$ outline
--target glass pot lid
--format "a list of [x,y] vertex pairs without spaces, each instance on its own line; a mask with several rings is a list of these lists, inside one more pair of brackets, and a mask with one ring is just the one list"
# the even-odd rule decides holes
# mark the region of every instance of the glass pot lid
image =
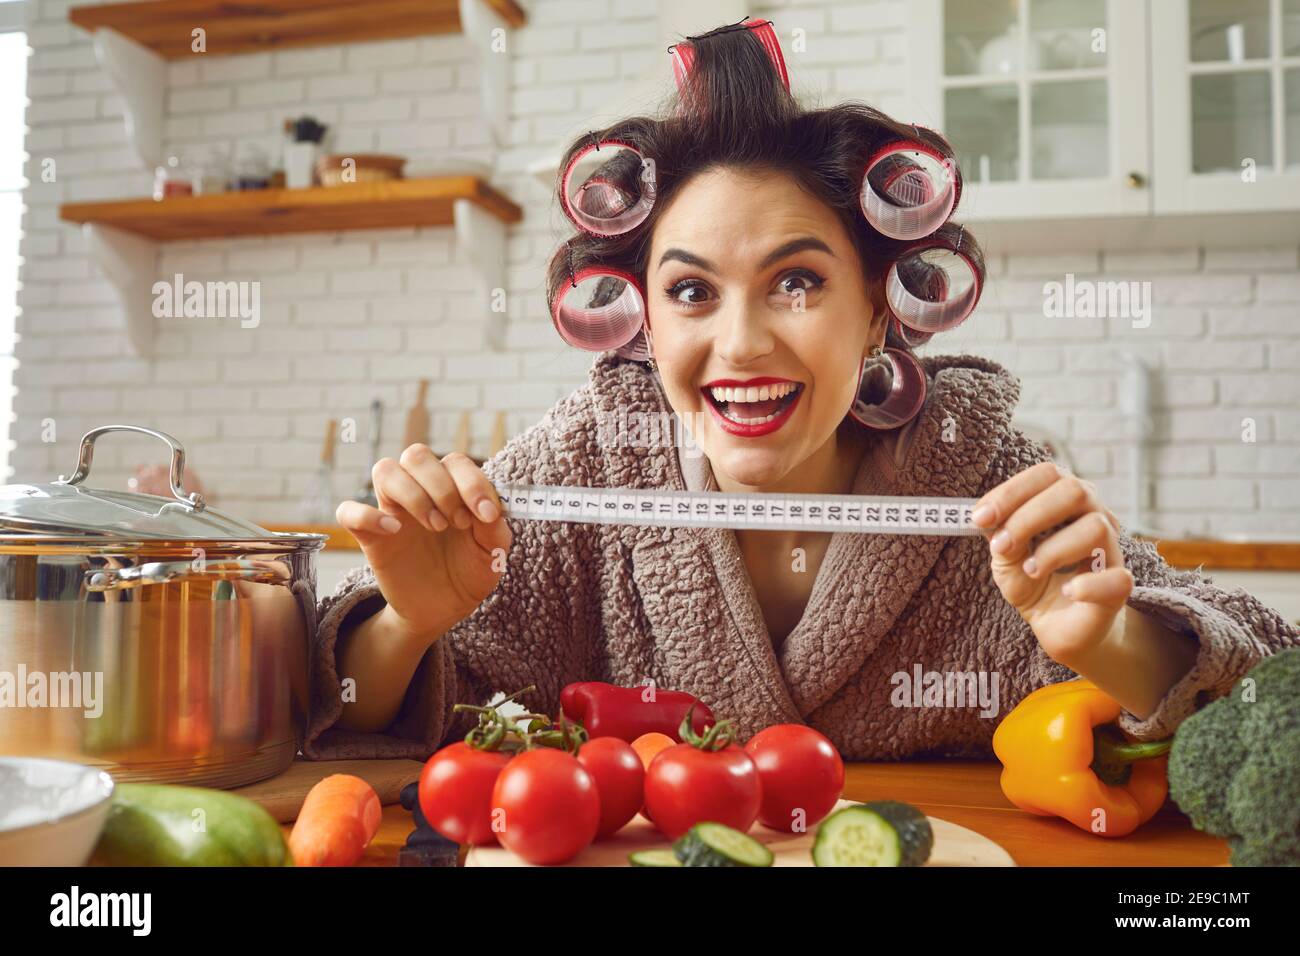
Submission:
[[[207,505],[200,494],[183,492],[185,450],[175,438],[160,431],[136,425],[106,425],[88,431],[81,439],[77,470],[69,477],[60,476],[56,482],[0,486],[0,534],[36,534],[86,537],[101,541],[105,539],[270,539],[281,540],[302,536],[274,534],[264,528]],[[122,431],[146,434],[165,442],[171,449],[170,484],[172,498],[147,494],[91,488],[82,484],[89,475],[95,440],[109,432]]]

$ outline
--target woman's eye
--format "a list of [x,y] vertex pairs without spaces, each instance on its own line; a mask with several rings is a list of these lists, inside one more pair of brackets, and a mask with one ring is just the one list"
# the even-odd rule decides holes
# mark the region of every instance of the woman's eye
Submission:
[[668,297],[680,304],[691,306],[702,304],[707,301],[707,289],[701,284],[689,280],[676,283],[667,289]]
[[824,281],[814,273],[804,271],[799,271],[786,276],[779,281],[778,287],[781,292],[788,295],[806,294],[820,287]]

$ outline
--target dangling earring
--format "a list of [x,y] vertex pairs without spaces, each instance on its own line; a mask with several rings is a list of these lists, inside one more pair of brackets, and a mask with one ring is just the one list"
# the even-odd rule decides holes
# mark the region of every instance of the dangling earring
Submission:
[[899,427],[914,417],[923,405],[926,393],[926,379],[923,369],[910,353],[902,349],[886,348],[876,344],[863,360],[860,370],[857,392],[848,413],[863,425],[876,429],[890,429]]

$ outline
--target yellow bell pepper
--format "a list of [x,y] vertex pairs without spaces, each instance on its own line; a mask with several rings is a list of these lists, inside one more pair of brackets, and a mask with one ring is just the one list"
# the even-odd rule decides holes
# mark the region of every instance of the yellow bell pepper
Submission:
[[1172,739],[1152,742],[1130,742],[1114,722],[1123,708],[1113,699],[1086,678],[1047,685],[1029,694],[1002,721],[993,735],[993,749],[1004,767],[1001,777],[1002,792],[1015,805],[1033,814],[1060,816],[1084,830],[1106,837],[1122,837],[1134,831],[1158,811],[1167,795],[1166,758]]

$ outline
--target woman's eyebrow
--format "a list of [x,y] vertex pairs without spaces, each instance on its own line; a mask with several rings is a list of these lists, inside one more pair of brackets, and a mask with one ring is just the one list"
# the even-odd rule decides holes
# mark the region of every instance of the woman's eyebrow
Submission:
[[[805,236],[788,241],[772,251],[759,264],[759,268],[763,269],[784,258],[798,252],[807,250],[820,251],[834,257],[832,250],[820,239],[810,236]],[[683,249],[673,247],[665,250],[658,264],[661,268],[667,261],[675,260],[716,273],[714,266],[707,260]]]

